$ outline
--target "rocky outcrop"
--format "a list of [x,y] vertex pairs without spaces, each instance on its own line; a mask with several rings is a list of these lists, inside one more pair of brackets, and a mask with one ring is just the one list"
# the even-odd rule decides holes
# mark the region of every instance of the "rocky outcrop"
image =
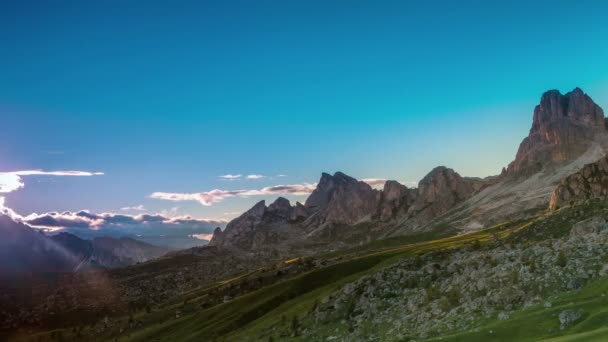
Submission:
[[508,167],[507,173],[511,175],[531,174],[548,166],[555,165],[574,160],[586,152],[593,143],[604,142],[607,138],[606,120],[602,109],[586,94],[581,89],[577,88],[563,96],[558,90],[548,91],[542,95],[540,104],[536,106],[534,112],[533,123],[528,136],[521,143],[515,159]]
[[378,214],[379,218],[383,221],[390,220],[402,214],[406,214],[407,211],[414,202],[417,197],[417,189],[410,189],[396,181],[390,180],[384,184],[382,192]]
[[582,200],[591,199],[608,199],[608,157],[604,157],[593,163],[585,165],[581,170],[563,179],[552,193],[549,206],[553,210]]
[[223,232],[219,231],[216,229],[212,238],[209,243],[209,246],[223,246],[230,245],[239,247],[245,249],[250,249],[256,228],[261,222],[267,210],[264,199],[254,205],[252,208],[233,220],[228,224]]
[[316,188],[306,201],[304,206],[311,215],[306,221],[306,225],[315,227],[327,224],[345,224],[350,225],[366,219],[371,219],[372,215],[376,213],[381,196],[381,192],[372,188],[369,184],[355,179],[341,172],[337,172],[332,176],[324,172]]
[[442,166],[434,169],[420,181],[416,199],[408,211],[411,216],[415,216],[420,219],[431,219],[443,214],[455,206],[455,205],[464,201],[470,197],[484,185],[484,181],[480,179],[462,177],[452,169]]

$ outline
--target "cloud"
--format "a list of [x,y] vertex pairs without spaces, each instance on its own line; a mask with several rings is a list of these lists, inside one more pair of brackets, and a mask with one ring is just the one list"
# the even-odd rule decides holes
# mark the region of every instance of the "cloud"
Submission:
[[416,181],[398,181],[402,184],[410,188],[416,188],[418,186],[418,182]]
[[260,179],[267,178],[266,176],[258,174],[250,174],[252,175],[247,175],[246,178],[247,179],[251,180],[255,180]]
[[113,213],[94,213],[84,210],[75,212],[52,212],[40,214],[31,214],[20,218],[19,221],[37,229],[42,229],[53,232],[65,231],[87,239],[101,236],[122,237],[127,236],[158,245],[166,245],[177,248],[185,248],[200,244],[200,240],[208,240],[193,236],[198,235],[212,234],[216,227],[225,227],[227,221],[222,219],[217,220],[211,219],[198,219],[190,216],[168,217],[158,214],[150,214],[128,215]]
[[133,206],[129,206],[120,208],[121,210],[126,211],[146,211],[146,209],[143,205],[139,204],[141,205]]
[[[368,184],[373,188],[380,189],[382,189],[384,185],[388,179],[374,178],[369,178],[360,180]],[[417,187],[418,183],[419,182],[413,181],[398,181],[399,183],[404,185],[408,187],[409,188]]]
[[384,184],[386,183],[387,179],[373,178],[367,178],[369,179],[364,179],[360,180],[370,185],[373,188],[383,188]]
[[225,174],[217,177],[226,180],[235,180],[240,178],[243,176],[240,174]]
[[[24,187],[25,185],[22,176],[36,176],[40,175],[47,176],[91,176],[102,175],[105,173],[99,172],[77,171],[53,171],[31,170],[19,170],[21,171],[0,172],[0,194],[5,194],[13,192]],[[0,196],[0,214],[7,215],[16,221],[20,221],[24,218],[11,209],[5,206],[5,197]]]
[[153,193],[149,196],[152,198],[171,201],[197,201],[204,206],[209,206],[222,201],[227,198],[234,197],[243,197],[269,195],[309,195],[316,188],[316,184],[312,183],[301,183],[303,184],[278,185],[267,187],[257,190],[258,189],[246,190],[223,190],[217,189],[206,192],[194,193],[178,193],[156,192]]
[[277,175],[275,176],[277,177],[281,177],[279,178],[286,177],[288,176],[284,174],[279,174]]
[[197,239],[202,240],[210,241],[213,236],[212,232],[211,234],[193,234],[191,235],[192,237]]
[[0,193],[9,193],[17,190],[24,187],[23,176],[36,176],[40,175],[49,176],[91,176],[102,175],[105,173],[99,172],[75,171],[53,171],[31,170],[20,170],[22,171],[0,172]]

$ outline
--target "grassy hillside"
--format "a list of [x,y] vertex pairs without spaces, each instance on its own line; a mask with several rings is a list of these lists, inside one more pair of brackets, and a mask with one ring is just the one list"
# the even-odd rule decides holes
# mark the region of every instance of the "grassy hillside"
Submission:
[[[165,306],[148,312],[140,311],[117,321],[123,327],[131,320],[139,322],[135,327],[110,333],[96,334],[96,327],[85,328],[76,333],[72,330],[48,332],[29,338],[46,340],[53,335],[55,340],[79,340],[79,336],[88,339],[132,341],[309,341],[311,337],[293,336],[293,331],[314,327],[326,336],[342,336],[347,334],[348,326],[339,321],[317,326],[310,314],[321,301],[353,281],[378,272],[404,260],[416,261],[423,255],[449,255],[447,251],[473,251],[483,248],[489,249],[507,244],[531,245],[549,239],[558,239],[568,235],[573,224],[592,216],[608,217],[608,203],[594,202],[572,208],[564,208],[555,212],[544,212],[529,220],[505,223],[476,232],[445,237],[446,231],[379,241],[353,249],[314,258],[315,265],[324,265],[323,261],[328,261],[327,266],[309,267],[313,260],[309,258],[296,258],[285,262],[294,265],[301,265],[301,271],[292,275],[277,276],[275,268],[261,269],[196,290],[177,297]],[[578,291],[561,293],[546,299],[552,303],[551,307],[539,306],[516,309],[506,321],[493,317],[477,319],[474,328],[434,339],[445,341],[533,341],[546,339],[553,341],[599,341],[608,339],[608,278],[599,278]],[[227,297],[222,304],[205,307],[210,298],[223,295],[220,289],[232,287],[240,288],[260,281],[263,285],[234,298]],[[583,313],[581,318],[572,325],[561,330],[558,315],[565,310],[578,310]],[[276,280],[267,285],[264,279]],[[408,341],[407,337],[394,341]]]
[[[124,339],[131,341],[144,341],[156,338],[163,340],[197,341],[203,338],[218,338],[218,340],[235,340],[253,339],[257,336],[264,340],[266,333],[272,330],[274,325],[290,317],[303,315],[315,305],[315,301],[338,289],[345,284],[366,274],[372,273],[402,258],[414,257],[418,254],[450,248],[456,248],[472,245],[477,241],[483,242],[503,237],[530,224],[529,222],[515,222],[494,227],[482,231],[424,242],[404,244],[397,247],[380,248],[367,253],[321,269],[312,271],[274,285],[269,286],[249,294],[207,310],[190,314],[160,324],[148,326]],[[390,246],[395,242],[389,240]]]

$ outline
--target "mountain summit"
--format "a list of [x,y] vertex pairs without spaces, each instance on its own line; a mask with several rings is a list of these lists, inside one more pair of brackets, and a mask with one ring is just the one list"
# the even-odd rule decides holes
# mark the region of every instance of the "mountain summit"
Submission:
[[515,159],[508,167],[507,174],[531,174],[547,166],[573,161],[585,153],[595,142],[605,145],[608,138],[606,121],[603,110],[586,94],[579,87],[574,90],[563,95],[557,90],[551,90],[544,93],[541,98],[540,104],[534,110],[533,122],[528,136],[521,143]]

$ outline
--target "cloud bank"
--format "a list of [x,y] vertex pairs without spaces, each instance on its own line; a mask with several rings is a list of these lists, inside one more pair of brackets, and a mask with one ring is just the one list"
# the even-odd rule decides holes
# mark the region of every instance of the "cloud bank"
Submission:
[[186,248],[201,244],[204,236],[210,237],[216,227],[225,227],[227,220],[197,219],[189,216],[167,217],[160,214],[149,214],[129,215],[113,213],[92,213],[85,210],[75,212],[52,212],[40,214],[31,214],[21,218],[20,221],[34,228],[55,232],[65,231],[86,239],[103,236],[120,237],[128,236],[157,245],[167,246],[175,248]]
[[279,185],[271,186],[260,189],[238,190],[223,190],[217,189],[206,192],[192,193],[179,193],[157,192],[152,193],[149,197],[156,199],[172,201],[197,201],[204,206],[209,206],[222,201],[227,198],[234,197],[244,197],[270,195],[309,195],[316,188],[316,184],[312,183],[301,183],[303,184]]

